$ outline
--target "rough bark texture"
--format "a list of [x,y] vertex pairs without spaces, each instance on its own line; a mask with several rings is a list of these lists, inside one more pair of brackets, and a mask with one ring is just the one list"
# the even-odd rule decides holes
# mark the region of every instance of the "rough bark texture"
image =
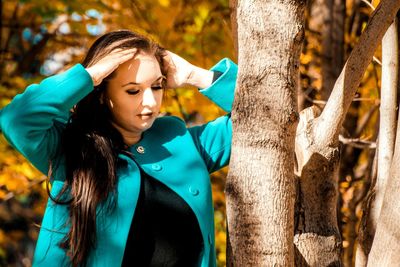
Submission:
[[372,15],[368,25],[361,37],[359,42],[355,47],[335,84],[326,106],[319,117],[315,108],[307,109],[300,114],[300,123],[297,130],[296,143],[296,153],[298,165],[297,174],[300,178],[299,193],[299,203],[297,207],[295,242],[296,248],[296,266],[341,266],[341,241],[336,219],[337,179],[339,156],[339,132],[348,109],[364,73],[373,56],[374,52],[392,21],[400,6],[400,0],[383,0]]
[[387,181],[389,177],[390,168],[394,151],[394,146],[396,134],[396,114],[397,100],[398,70],[399,67],[398,60],[399,55],[397,18],[389,28],[382,40],[382,80],[381,95],[380,118],[379,139],[378,160],[379,167],[376,181],[371,187],[369,195],[370,204],[365,207],[370,210],[365,210],[363,214],[366,223],[361,224],[359,231],[359,245],[357,249],[356,262],[357,267],[367,266],[368,257],[372,244],[376,229],[376,227],[380,212]]
[[296,101],[296,93],[300,51],[304,35],[303,21],[304,17],[304,1],[281,0],[261,0],[253,1],[239,0],[237,10],[238,27],[239,71],[235,101],[232,114],[233,129],[232,150],[229,171],[226,184],[226,193],[229,240],[232,251],[231,258],[228,258],[228,266],[293,266],[293,227],[295,188],[293,169],[294,163],[294,140],[298,117]]
[[400,1],[396,0],[382,0],[379,5],[371,16],[369,23],[349,57],[339,77],[336,82],[333,90],[326,106],[318,120],[319,126],[324,130],[319,132],[316,137],[318,141],[323,144],[330,145],[336,143],[338,138],[338,134],[346,113],[365,71],[373,56],[374,52],[381,41],[384,34],[392,22],[400,6]]
[[397,25],[397,20],[395,20],[389,28],[382,41],[382,80],[381,95],[380,118],[380,135],[381,137],[379,143],[378,164],[379,164],[377,180],[375,187],[376,192],[374,205],[371,209],[371,222],[376,228],[376,223],[378,219],[383,199],[383,194],[386,182],[389,177],[389,172],[394,150],[396,127],[397,89],[398,77],[398,52],[399,48],[398,44]]
[[[236,59],[238,58],[238,35],[237,30],[238,32],[237,25],[237,1],[239,0],[229,0],[229,4],[231,15],[230,17],[231,19],[232,34],[235,53]],[[232,246],[230,242],[229,230],[229,226],[227,222],[227,229],[226,252],[226,256],[227,262],[226,267],[233,267],[233,259]]]
[[398,120],[396,138],[395,150],[389,175],[379,218],[377,222],[377,226],[371,250],[368,259],[367,267],[384,266],[398,266],[400,261],[400,233],[399,229],[400,211],[400,197],[399,193],[400,183],[400,135],[400,120]]
[[294,241],[296,248],[296,266],[341,266],[341,241],[340,232],[337,225],[337,212],[336,208],[337,198],[337,185],[339,154],[339,147],[331,147],[315,143],[315,138],[312,133],[317,129],[313,129],[315,120],[319,114],[317,108],[311,107],[301,112],[299,125],[297,129],[296,142],[296,153],[298,166],[299,186],[296,207],[296,224]]
[[[295,242],[297,246],[296,266],[308,265],[317,266],[339,265],[340,261],[341,244],[340,231],[337,225],[336,207],[337,193],[339,152],[338,148],[328,149],[325,155],[319,153],[320,148],[311,144],[304,134],[308,126],[307,122],[312,120],[316,114],[310,110],[302,115],[309,117],[301,119],[296,142],[303,151],[310,154],[311,159],[303,166],[303,170],[300,175],[299,191],[296,215],[296,231]],[[341,0],[314,0],[311,5],[309,27],[311,31],[318,33],[321,46],[318,59],[321,67],[322,83],[320,94],[323,100],[327,100],[342,69],[344,62],[344,34],[345,2]],[[319,216],[323,216],[328,214],[328,219],[320,220]],[[315,219],[317,223],[310,222]],[[302,153],[298,152],[298,156]]]

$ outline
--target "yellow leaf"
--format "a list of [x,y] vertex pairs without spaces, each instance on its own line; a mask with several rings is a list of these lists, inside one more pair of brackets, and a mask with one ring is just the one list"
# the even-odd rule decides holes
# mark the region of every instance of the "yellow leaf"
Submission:
[[27,177],[27,178],[31,180],[37,177],[37,175],[32,167],[29,163],[25,162],[21,165],[21,171],[23,175]]
[[163,7],[169,7],[170,3],[170,1],[168,0],[158,0],[159,4]]
[[[6,199],[4,198],[8,195],[7,194],[4,190],[0,190],[0,200]],[[2,233],[0,229],[0,245],[2,243],[1,240],[1,235]]]
[[312,55],[310,54],[302,54],[300,58],[301,64],[308,64],[310,63],[312,59]]

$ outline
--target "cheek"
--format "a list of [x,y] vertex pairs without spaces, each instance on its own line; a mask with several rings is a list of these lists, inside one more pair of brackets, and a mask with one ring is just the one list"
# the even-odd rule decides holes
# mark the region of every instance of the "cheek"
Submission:
[[159,90],[161,91],[157,91],[156,98],[156,102],[157,100],[158,107],[160,107],[164,98],[164,90]]
[[139,106],[140,101],[134,98],[124,97],[126,98],[120,99],[110,99],[108,105],[115,121],[124,122],[128,121],[132,119],[132,115],[136,114]]
[[135,110],[139,107],[140,103],[140,99],[138,97],[126,96],[124,97],[114,98],[110,100],[111,104],[109,106],[117,112],[122,112],[127,111],[127,112]]

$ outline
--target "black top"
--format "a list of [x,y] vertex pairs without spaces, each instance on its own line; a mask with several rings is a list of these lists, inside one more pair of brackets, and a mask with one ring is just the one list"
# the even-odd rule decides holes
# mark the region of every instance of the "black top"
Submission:
[[[141,175],[141,184],[139,197],[130,230],[124,254],[122,266],[155,267],[186,267],[197,266],[200,259],[203,246],[203,241],[198,223],[194,213],[185,201],[177,194],[162,183],[147,174],[139,167]],[[224,73],[214,70],[212,83],[214,82]]]
[[143,267],[147,266],[156,267],[176,267],[180,266],[185,267],[198,266],[203,246],[203,241],[200,229],[195,215],[188,204],[178,195],[164,184],[140,170],[141,172],[141,184],[139,197],[129,234],[123,259],[122,266],[133,266]]

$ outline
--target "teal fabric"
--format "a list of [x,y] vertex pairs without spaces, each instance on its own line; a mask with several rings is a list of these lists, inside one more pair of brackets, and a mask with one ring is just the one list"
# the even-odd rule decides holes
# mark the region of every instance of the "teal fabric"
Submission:
[[[145,172],[162,182],[182,197],[192,209],[198,220],[204,243],[204,249],[198,266],[205,267],[216,266],[214,223],[214,213],[209,173],[226,166],[229,162],[231,146],[232,127],[230,113],[204,125],[187,128],[182,120],[176,117],[169,116],[157,118],[152,127],[143,133],[141,141],[129,148],[130,156],[121,153],[119,157],[127,161],[127,168],[118,169],[118,196],[116,207],[110,214],[99,208],[97,218],[97,231],[98,243],[88,259],[88,266],[120,266],[122,260],[130,226],[135,209],[140,187],[140,172],[135,161],[142,167]],[[43,173],[47,175],[50,158],[55,166],[52,182],[51,195],[56,196],[63,186],[65,172],[63,156],[60,152],[59,142],[61,133],[70,114],[70,108],[94,89],[92,80],[82,65],[78,64],[61,74],[50,77],[37,84],[29,86],[24,93],[16,96],[11,103],[0,111],[0,126],[7,140]],[[33,266],[70,266],[65,252],[58,245],[68,231],[68,211],[66,205],[57,205],[49,199],[47,204],[34,255]],[[233,101],[237,70],[237,66],[228,59],[223,59],[211,69],[219,71],[223,73],[210,87],[199,91],[226,111],[230,112]]]

